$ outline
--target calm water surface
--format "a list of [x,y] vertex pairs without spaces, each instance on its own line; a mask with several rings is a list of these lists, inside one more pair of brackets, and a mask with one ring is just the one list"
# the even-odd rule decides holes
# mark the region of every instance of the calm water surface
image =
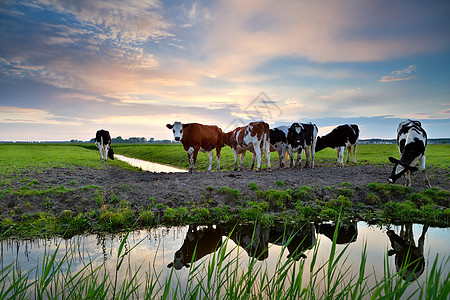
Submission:
[[166,165],[151,162],[134,158],[130,158],[122,155],[115,154],[114,157],[119,160],[126,162],[132,166],[140,168],[145,171],[156,172],[187,172],[187,170]]
[[[233,231],[228,226],[198,227],[177,227],[167,228],[163,227],[132,232],[128,238],[126,246],[129,249],[138,244],[127,257],[120,276],[132,276],[124,271],[128,268],[134,272],[140,265],[142,274],[161,274],[161,285],[165,280],[173,266],[175,273],[174,279],[183,284],[187,284],[188,266],[192,258],[193,247],[197,244],[197,264],[206,264],[210,258],[215,246],[226,241],[226,236],[232,235],[227,245],[227,250],[240,257],[240,262],[248,262],[250,256],[257,258],[258,264],[272,273],[279,258],[284,261],[290,256],[305,263],[304,281],[307,285],[309,278],[309,269],[313,252],[312,247],[318,244],[318,254],[316,266],[320,266],[328,260],[332,242],[330,241],[335,227],[331,224],[307,224],[299,231],[291,231],[296,233],[288,250],[282,253],[283,240],[281,238],[284,228],[267,228],[257,227],[255,231],[256,242],[251,242],[254,226],[239,226]],[[426,273],[438,253],[441,261],[450,255],[450,229],[428,228],[421,225],[391,226],[371,226],[363,222],[356,223],[344,224],[338,236],[338,251],[349,245],[347,253],[348,257],[344,266],[352,267],[354,275],[358,273],[363,245],[367,243],[367,255],[366,274],[376,273],[378,278],[382,278],[384,259],[389,250],[389,261],[392,268],[404,259],[405,253],[401,246],[412,242],[414,255],[422,257],[424,262],[416,270],[417,281],[413,284],[422,284],[426,277]],[[0,243],[1,259],[0,264],[2,268],[13,263],[15,268],[24,271],[41,266],[45,251],[52,254],[59,244],[58,260],[67,252],[75,254],[72,268],[81,269],[89,260],[94,260],[94,265],[103,264],[113,274],[115,267],[117,251],[123,235],[96,235],[76,236],[70,239],[55,238],[30,241],[22,240],[5,240]],[[375,284],[375,277],[371,276],[368,284]],[[450,272],[448,264],[443,274]],[[296,247],[300,249],[300,253],[295,252]]]

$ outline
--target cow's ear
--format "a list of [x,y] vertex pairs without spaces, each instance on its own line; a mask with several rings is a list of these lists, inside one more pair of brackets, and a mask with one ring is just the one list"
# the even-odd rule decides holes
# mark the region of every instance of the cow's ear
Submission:
[[173,262],[170,262],[167,266],[167,268],[171,268],[173,266]]
[[166,126],[168,129],[172,129],[173,127],[173,125],[171,124],[166,124]]
[[388,157],[389,161],[392,163],[397,163],[400,162],[396,159],[392,157]]
[[190,126],[190,124],[183,124],[182,127],[184,129]]

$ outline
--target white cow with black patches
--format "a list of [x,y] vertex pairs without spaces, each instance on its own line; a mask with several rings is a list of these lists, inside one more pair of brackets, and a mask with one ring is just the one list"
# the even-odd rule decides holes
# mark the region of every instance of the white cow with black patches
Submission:
[[[429,180],[426,173],[426,163],[425,150],[427,143],[427,135],[420,122],[420,121],[408,119],[400,123],[397,129],[397,141],[401,157],[399,160],[389,156],[389,162],[395,163],[391,174],[389,178],[389,183],[395,183],[397,179],[404,175],[406,178],[406,185],[411,187],[411,171],[421,170],[424,178],[424,183],[429,187],[431,187]],[[415,166],[419,162],[419,169]]]

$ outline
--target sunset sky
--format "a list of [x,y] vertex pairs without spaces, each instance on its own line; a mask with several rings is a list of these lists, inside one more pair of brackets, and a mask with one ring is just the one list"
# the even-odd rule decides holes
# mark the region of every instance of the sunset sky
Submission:
[[109,130],[112,136],[172,139],[172,133],[164,125],[176,121],[215,124],[226,131],[247,121],[265,119],[271,126],[286,125],[297,121],[317,123],[321,135],[342,123],[357,123],[361,128],[361,138],[395,138],[398,123],[405,118],[420,119],[430,138],[450,137],[450,1],[362,1],[358,0],[328,1],[236,1],[232,0],[216,1],[74,0],[68,1],[44,0],[2,1],[0,5],[0,141],[41,141],[90,140],[100,128]]

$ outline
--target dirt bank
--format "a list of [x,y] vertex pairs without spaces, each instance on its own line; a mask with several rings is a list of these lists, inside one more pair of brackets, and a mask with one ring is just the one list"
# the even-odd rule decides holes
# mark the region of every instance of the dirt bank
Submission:
[[[208,206],[216,206],[222,203],[231,206],[235,206],[243,202],[234,203],[231,198],[219,192],[220,188],[227,187],[238,190],[240,198],[249,201],[257,199],[257,193],[249,187],[249,183],[255,183],[261,192],[270,189],[285,190],[289,188],[293,190],[303,186],[312,187],[319,194],[314,196],[326,200],[336,195],[323,191],[344,186],[357,190],[349,199],[354,203],[366,203],[368,192],[366,187],[370,183],[385,184],[391,171],[391,166],[354,165],[341,168],[326,166],[318,166],[313,169],[275,169],[269,172],[265,169],[260,172],[246,170],[238,172],[228,171],[224,172],[170,173],[135,172],[108,165],[104,170],[77,167],[72,169],[58,168],[35,171],[29,171],[3,179],[2,193],[0,203],[4,217],[11,217],[11,211],[17,211],[16,218],[22,214],[30,214],[49,209],[56,215],[65,210],[71,210],[75,212],[85,212],[99,208],[99,205],[119,203],[126,200],[130,208],[136,210],[160,203],[168,207],[200,205],[208,200]],[[450,189],[449,172],[443,169],[434,168],[428,171],[432,185],[448,191]],[[421,173],[416,173],[412,180],[412,192],[419,192],[425,189]],[[403,183],[405,179],[400,179],[399,183]]]

